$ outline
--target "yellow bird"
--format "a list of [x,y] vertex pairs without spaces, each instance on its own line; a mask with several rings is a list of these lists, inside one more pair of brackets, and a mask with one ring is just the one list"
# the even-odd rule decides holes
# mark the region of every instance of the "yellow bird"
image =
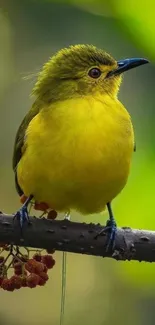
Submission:
[[15,215],[19,217],[21,226],[27,217],[27,206],[31,199],[39,203],[45,202],[48,208],[66,212],[72,209],[79,211],[83,215],[101,212],[107,205],[110,218],[107,225],[111,230],[111,240],[114,235],[116,226],[110,203],[120,192],[124,187],[127,181],[130,169],[132,154],[134,150],[134,133],[130,115],[117,97],[118,92],[121,82],[121,73],[148,62],[146,59],[136,58],[122,60],[118,62],[103,50],[98,49],[91,45],[76,45],[61,50],[44,65],[32,92],[36,97],[35,101],[19,127],[15,142],[13,160],[17,189],[20,195],[24,194],[27,199],[22,207]]

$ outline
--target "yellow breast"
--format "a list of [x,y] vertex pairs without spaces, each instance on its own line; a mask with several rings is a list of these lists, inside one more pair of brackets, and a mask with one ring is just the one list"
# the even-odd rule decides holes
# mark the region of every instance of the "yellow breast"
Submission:
[[118,100],[96,95],[96,97],[87,97],[67,100],[63,102],[58,102],[48,107],[44,107],[36,117],[30,123],[27,130],[25,144],[26,149],[18,165],[17,172],[19,184],[23,190],[25,195],[33,194],[37,201],[46,202],[53,208],[59,211],[63,211],[69,209],[75,209],[85,213],[92,213],[101,211],[122,189],[125,185],[128,177],[129,172],[134,140],[133,130],[129,114]]

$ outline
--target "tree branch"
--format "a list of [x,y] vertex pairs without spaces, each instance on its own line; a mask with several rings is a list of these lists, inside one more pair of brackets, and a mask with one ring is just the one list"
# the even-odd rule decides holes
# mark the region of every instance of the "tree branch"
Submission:
[[73,222],[66,220],[48,220],[44,218],[40,219],[35,217],[30,217],[30,223],[23,226],[22,236],[18,221],[13,219],[13,215],[7,215],[0,213],[0,243],[12,244],[20,246],[34,247],[35,248],[49,249],[53,248],[60,251],[64,251],[113,258],[119,260],[133,260],[155,262],[155,231],[138,230],[129,228],[129,227],[118,228],[116,235],[115,248],[113,252],[106,252],[107,233],[103,233],[96,238],[96,236],[104,227],[99,224],[89,223],[91,224]]

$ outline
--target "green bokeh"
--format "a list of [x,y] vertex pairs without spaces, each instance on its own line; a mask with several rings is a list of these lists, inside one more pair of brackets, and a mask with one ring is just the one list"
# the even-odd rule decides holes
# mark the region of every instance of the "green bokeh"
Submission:
[[[126,37],[129,37],[136,47],[148,53],[151,59],[155,60],[155,41],[154,43],[155,35],[155,21],[154,16],[155,4],[153,0],[148,0],[147,2],[140,0],[135,1],[135,0],[89,0],[59,0],[54,2],[64,3],[68,3],[77,6],[94,14],[101,15],[104,17],[110,16],[116,18],[121,30],[125,33]],[[53,0],[41,0],[46,2],[49,1],[53,2]]]
[[120,0],[111,0],[111,4],[115,15],[119,21],[120,26],[124,28],[125,32],[129,33],[130,36],[134,42],[136,47],[137,46],[142,49],[149,54],[150,58],[155,59],[155,21],[154,16],[155,4],[153,0],[148,0],[147,2],[139,0],[137,1],[132,0],[128,1]]

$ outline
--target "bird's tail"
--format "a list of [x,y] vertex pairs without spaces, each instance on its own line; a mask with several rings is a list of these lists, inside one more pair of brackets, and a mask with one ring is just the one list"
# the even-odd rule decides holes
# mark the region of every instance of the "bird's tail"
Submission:
[[[67,253],[65,252],[63,252],[62,259],[62,270],[61,287],[61,301],[60,318],[60,325],[64,325],[64,320],[65,306],[66,290],[66,276],[67,260]],[[64,219],[70,220],[70,211],[65,214]]]

